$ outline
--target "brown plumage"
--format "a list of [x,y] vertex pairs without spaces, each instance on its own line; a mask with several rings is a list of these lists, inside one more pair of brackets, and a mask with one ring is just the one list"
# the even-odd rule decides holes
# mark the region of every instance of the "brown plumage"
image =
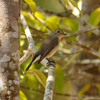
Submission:
[[56,30],[53,30],[50,34],[43,42],[40,47],[35,54],[34,57],[29,65],[26,70],[27,71],[30,67],[32,64],[33,63],[38,60],[40,61],[37,63],[39,63],[45,58],[49,58],[54,55],[54,54],[57,50],[60,42],[60,38],[61,39],[63,35],[66,35],[63,31],[59,29],[54,29]]

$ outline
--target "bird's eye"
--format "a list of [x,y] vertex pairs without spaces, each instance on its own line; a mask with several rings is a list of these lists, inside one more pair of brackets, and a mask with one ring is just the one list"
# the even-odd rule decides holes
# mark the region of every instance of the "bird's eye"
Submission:
[[61,32],[59,31],[58,29],[57,33]]

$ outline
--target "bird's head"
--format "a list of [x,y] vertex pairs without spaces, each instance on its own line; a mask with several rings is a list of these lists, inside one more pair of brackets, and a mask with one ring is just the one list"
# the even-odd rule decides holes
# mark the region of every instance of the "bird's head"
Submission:
[[68,35],[66,34],[61,30],[60,29],[56,29],[52,31],[51,34],[57,36],[61,39],[64,35]]

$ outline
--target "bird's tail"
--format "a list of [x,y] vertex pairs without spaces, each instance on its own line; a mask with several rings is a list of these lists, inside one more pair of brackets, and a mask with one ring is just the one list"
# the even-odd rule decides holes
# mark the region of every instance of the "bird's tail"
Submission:
[[38,53],[34,55],[34,57],[31,62],[26,69],[25,72],[25,74],[27,70],[31,67],[32,63],[33,63],[37,60],[38,60],[39,53]]
[[31,62],[26,69],[25,72],[29,69],[36,58],[37,57],[34,57]]

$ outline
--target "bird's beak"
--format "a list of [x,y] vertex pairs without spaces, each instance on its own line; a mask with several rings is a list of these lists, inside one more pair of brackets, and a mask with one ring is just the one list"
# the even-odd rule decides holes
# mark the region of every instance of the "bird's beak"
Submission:
[[64,35],[68,35],[66,33],[62,33],[59,37],[61,39]]
[[65,33],[63,33],[63,35],[68,35]]

